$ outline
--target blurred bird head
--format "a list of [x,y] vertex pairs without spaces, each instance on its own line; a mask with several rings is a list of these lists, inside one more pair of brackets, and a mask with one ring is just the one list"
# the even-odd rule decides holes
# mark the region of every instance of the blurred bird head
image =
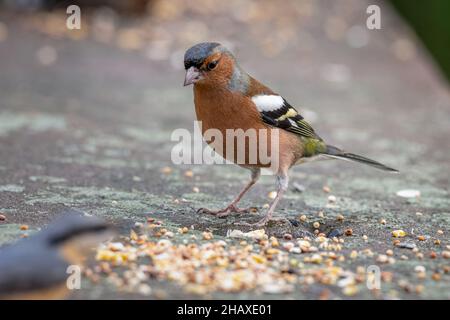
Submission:
[[92,249],[96,248],[98,244],[113,237],[115,233],[111,225],[100,219],[95,217],[88,217],[79,212],[71,209],[70,212],[66,212],[58,218],[44,230],[35,236],[35,240],[42,241],[48,246],[53,247],[58,250],[66,259],[72,263],[81,263]]
[[233,54],[225,47],[219,43],[211,42],[203,42],[195,45],[187,50],[184,56],[184,64],[186,72],[184,83],[184,86],[193,84],[200,85],[208,85],[215,86],[228,85],[235,75],[237,65]]

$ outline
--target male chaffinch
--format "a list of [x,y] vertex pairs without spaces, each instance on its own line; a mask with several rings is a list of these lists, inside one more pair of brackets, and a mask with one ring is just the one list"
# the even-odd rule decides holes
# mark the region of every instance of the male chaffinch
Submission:
[[[346,152],[333,146],[328,145],[316,134],[314,130],[295,109],[281,96],[246,73],[240,66],[231,52],[219,43],[206,42],[197,44],[187,50],[184,56],[184,64],[186,71],[184,86],[194,84],[194,102],[197,119],[201,122],[203,136],[208,129],[218,129],[225,138],[227,129],[240,129],[244,131],[251,129],[258,131],[265,130],[269,136],[276,130],[279,138],[277,149],[268,142],[266,151],[270,154],[272,150],[277,153],[277,164],[273,166],[277,180],[277,194],[270,205],[265,217],[253,225],[262,226],[272,219],[273,213],[277,204],[288,187],[288,171],[292,166],[305,162],[321,159],[337,158],[366,164],[379,169],[394,172],[399,172],[378,162],[356,154]],[[226,149],[227,144],[223,141],[219,148],[212,148],[223,157],[251,171],[251,180],[228,206],[222,210],[214,211],[202,208],[198,210],[221,217],[234,213],[248,212],[249,209],[243,209],[237,208],[237,204],[243,196],[257,181],[260,176],[261,168],[269,166],[259,160],[250,162],[249,157],[251,143],[234,147],[235,153],[230,157]],[[245,155],[245,161],[237,163],[235,155],[242,151]],[[260,136],[258,135],[257,148],[260,148]],[[208,144],[213,144],[212,139],[205,139]]]

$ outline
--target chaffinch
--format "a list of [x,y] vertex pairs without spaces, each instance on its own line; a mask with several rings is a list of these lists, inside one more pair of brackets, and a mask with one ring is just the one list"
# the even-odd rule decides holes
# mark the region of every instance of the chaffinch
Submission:
[[106,240],[115,233],[110,225],[99,219],[92,217],[87,217],[75,210],[70,209],[64,212],[59,219],[43,230],[14,244],[0,248],[0,299],[37,299],[41,300],[56,299],[62,299],[70,292],[67,283],[70,271],[68,267],[72,265],[81,265],[89,252],[101,242]]
[[[253,225],[262,226],[272,219],[273,213],[279,201],[288,188],[288,171],[292,166],[306,162],[322,159],[338,158],[366,164],[379,169],[392,172],[398,172],[397,170],[365,157],[344,151],[336,147],[328,145],[316,133],[309,123],[281,96],[246,73],[237,62],[233,54],[221,44],[217,43],[206,42],[197,44],[187,50],[184,56],[184,64],[186,71],[184,86],[193,84],[195,110],[197,118],[201,123],[202,132],[205,138],[205,132],[210,129],[215,129],[220,131],[225,138],[227,129],[241,129],[245,131],[252,129],[258,131],[264,130],[270,136],[276,132],[278,139],[278,146],[267,143],[267,153],[276,152],[276,165],[270,164],[277,179],[277,194],[270,205],[265,217]],[[226,149],[227,144],[223,141],[219,148],[215,145],[214,150],[224,157],[251,171],[251,180],[228,206],[222,210],[214,211],[202,208],[200,211],[224,217],[232,213],[246,213],[250,209],[241,209],[236,206],[243,196],[257,181],[260,176],[261,168],[269,166],[259,160],[250,162],[251,143],[238,146],[234,145],[232,157]],[[245,162],[236,162],[236,155],[240,152],[245,153]],[[257,135],[257,148],[261,148],[261,137]],[[208,144],[213,145],[212,139],[205,139]]]

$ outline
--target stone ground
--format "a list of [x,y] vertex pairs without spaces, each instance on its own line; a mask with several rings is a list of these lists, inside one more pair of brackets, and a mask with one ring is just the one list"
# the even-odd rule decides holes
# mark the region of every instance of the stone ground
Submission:
[[[101,42],[90,34],[72,37],[65,34],[52,34],[57,18],[42,27],[47,16],[1,12],[0,71],[0,211],[7,218],[0,225],[0,244],[8,243],[21,237],[20,225],[27,224],[32,232],[46,225],[62,209],[71,207],[102,217],[118,225],[123,235],[127,235],[134,224],[155,216],[171,227],[194,225],[198,231],[210,230],[220,239],[237,220],[256,221],[259,215],[221,219],[195,213],[199,207],[223,207],[249,177],[247,172],[235,166],[173,165],[170,156],[174,143],[169,140],[175,128],[193,129],[194,113],[191,88],[183,88],[182,52],[188,45],[206,39],[225,39],[233,45],[241,63],[249,72],[281,93],[304,113],[322,137],[330,143],[373,158],[399,169],[402,173],[394,175],[340,161],[310,164],[293,168],[290,180],[305,187],[301,194],[292,185],[276,214],[294,219],[304,213],[309,220],[296,226],[283,224],[267,227],[267,233],[280,236],[287,232],[297,235],[305,231],[314,232],[312,221],[320,221],[322,231],[353,229],[353,236],[345,237],[344,255],[370,248],[376,255],[347,259],[342,265],[349,269],[376,264],[393,274],[393,281],[382,285],[381,294],[375,296],[363,286],[352,298],[450,299],[450,276],[442,271],[449,261],[440,256],[449,244],[450,200],[449,190],[450,106],[449,88],[415,38],[388,6],[382,3],[382,29],[371,31],[364,28],[366,16],[364,1],[332,4],[322,1],[299,8],[300,17],[272,25],[270,21],[256,19],[253,27],[229,7],[229,17],[216,18],[200,13],[186,13],[173,19],[160,19],[158,32],[171,37],[171,51],[148,55],[132,32],[126,33],[118,44]],[[235,294],[213,293],[212,298],[318,298],[325,285],[313,284],[307,291],[300,288],[289,294],[269,295],[245,292]],[[141,297],[118,291],[103,282],[95,285],[88,282],[72,298],[106,298]],[[266,194],[274,189],[274,179],[266,175],[242,202],[261,208],[269,200]],[[391,230],[402,229],[408,233],[406,240],[416,245],[424,256],[421,260],[411,250],[397,248],[392,245]],[[170,298],[198,298],[167,281],[155,281],[152,285]],[[389,249],[394,251],[395,264],[380,264],[375,259]],[[397,196],[396,192],[404,189],[420,190],[420,197],[408,199]],[[119,28],[133,27],[140,18],[118,18]],[[420,264],[427,270],[425,279],[418,279],[413,269]],[[349,298],[336,287],[330,287],[332,298]],[[338,198],[334,206],[327,203],[330,194]],[[434,272],[442,273],[440,282],[430,278]],[[409,283],[410,292],[400,288],[401,281]],[[165,166],[173,169],[169,175],[161,171]],[[431,250],[439,254],[435,260],[429,257]],[[338,213],[344,216],[344,222],[336,222]],[[193,170],[193,177],[185,177],[186,170]],[[418,241],[417,235],[425,235],[426,241]],[[328,186],[332,193],[324,193],[323,186]],[[441,239],[441,246],[434,245],[434,239]],[[277,44],[284,45],[278,53]],[[324,211],[323,219],[316,214]]]

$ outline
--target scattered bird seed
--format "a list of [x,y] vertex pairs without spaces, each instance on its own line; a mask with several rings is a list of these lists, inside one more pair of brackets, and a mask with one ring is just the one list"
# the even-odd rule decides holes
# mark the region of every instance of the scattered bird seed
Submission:
[[277,194],[277,193],[276,191],[272,191],[268,193],[268,198],[272,199],[272,200],[276,198]]
[[395,237],[399,238],[404,237],[406,236],[406,232],[402,230],[395,230],[393,231],[392,232],[392,236]]

